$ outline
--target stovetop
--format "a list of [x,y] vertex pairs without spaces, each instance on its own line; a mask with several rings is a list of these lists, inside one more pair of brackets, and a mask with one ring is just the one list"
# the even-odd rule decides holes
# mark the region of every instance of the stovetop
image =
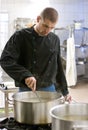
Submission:
[[51,124],[37,125],[33,125],[23,124],[19,123],[16,121],[15,120],[13,117],[8,117],[10,118],[6,118],[0,122],[0,130],[51,130]]

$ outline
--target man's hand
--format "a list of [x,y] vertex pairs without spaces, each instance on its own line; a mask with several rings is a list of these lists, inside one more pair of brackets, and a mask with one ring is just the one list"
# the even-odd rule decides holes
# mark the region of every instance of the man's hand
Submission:
[[31,91],[35,91],[36,89],[36,81],[35,77],[29,77],[25,79],[25,84],[31,89],[33,90]]
[[64,96],[65,100],[66,101],[70,103],[71,103],[72,99],[71,95],[67,94],[68,95]]

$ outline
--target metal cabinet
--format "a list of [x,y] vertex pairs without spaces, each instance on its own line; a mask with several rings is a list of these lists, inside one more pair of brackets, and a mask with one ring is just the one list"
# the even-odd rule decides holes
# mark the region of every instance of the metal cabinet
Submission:
[[[82,75],[86,75],[88,73],[86,73],[88,70],[86,66],[87,66],[88,60],[88,28],[84,28],[86,27],[79,29],[76,30],[75,28],[74,32],[75,46],[75,57],[77,68],[77,74],[78,76]],[[66,28],[56,28],[55,30],[54,28],[54,33],[58,35],[60,39],[61,52],[62,60],[64,59],[64,61],[65,61],[66,57],[67,47],[67,40],[69,36],[69,30]],[[64,62],[62,62],[64,63],[66,63]]]

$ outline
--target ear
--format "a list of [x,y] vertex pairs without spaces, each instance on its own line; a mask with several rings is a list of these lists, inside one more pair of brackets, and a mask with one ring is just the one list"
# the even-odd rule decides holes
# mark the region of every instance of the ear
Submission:
[[37,21],[38,23],[41,19],[41,17],[39,16],[37,16]]

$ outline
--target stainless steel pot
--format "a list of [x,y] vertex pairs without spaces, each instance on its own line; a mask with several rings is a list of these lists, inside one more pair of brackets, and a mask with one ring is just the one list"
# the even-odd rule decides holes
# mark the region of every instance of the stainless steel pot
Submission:
[[[21,92],[17,93],[13,96],[14,102],[14,116],[16,120],[17,121],[21,123],[32,124],[44,124],[51,123],[51,117],[49,113],[50,110],[53,106],[58,105],[64,102],[61,99],[62,96],[60,96],[62,95],[56,92],[52,92],[36,91],[38,96],[37,98],[36,94],[31,91],[29,92]],[[38,98],[38,97],[41,99],[40,101]]]
[[50,114],[52,118],[52,130],[78,130],[76,129],[81,130],[88,130],[88,104],[84,103],[78,103],[74,104],[64,104],[58,105],[52,108],[51,107]]

